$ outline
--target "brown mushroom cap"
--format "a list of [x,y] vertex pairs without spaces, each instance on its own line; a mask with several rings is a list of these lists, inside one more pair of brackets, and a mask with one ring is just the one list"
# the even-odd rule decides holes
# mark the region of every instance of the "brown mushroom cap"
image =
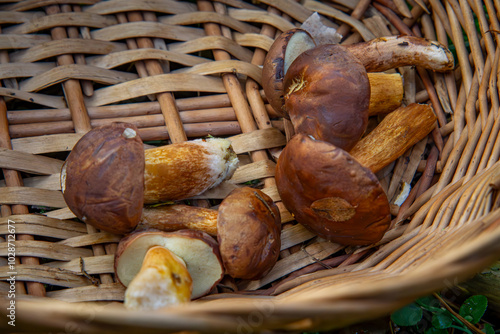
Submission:
[[281,154],[277,163],[276,180],[279,193],[284,204],[293,214],[296,220],[307,228],[323,238],[345,245],[364,245],[374,243],[380,240],[390,225],[390,211],[388,199],[377,178],[369,169],[362,166],[345,151],[329,143],[313,139],[303,134],[297,134],[290,140]]
[[165,247],[184,261],[193,281],[192,299],[198,298],[210,292],[215,286],[224,276],[224,270],[217,242],[206,233],[194,230],[182,230],[174,232],[165,232],[153,230],[133,233],[123,238],[119,244],[115,256],[114,268],[116,276],[123,285],[127,286],[141,269],[144,258],[147,252],[151,247],[158,246]]
[[350,150],[361,137],[366,129],[368,120],[368,113],[370,98],[370,85],[367,73],[362,63],[342,46],[331,44],[327,45],[321,45],[306,51],[299,55],[290,66],[285,76],[284,84],[285,94],[285,105],[296,132],[310,135],[319,140],[327,141],[342,149]]
[[85,134],[76,144],[70,153],[61,171],[61,186],[65,201],[70,209],[79,219],[104,231],[120,234],[130,232],[137,224],[141,216],[143,205],[144,179],[144,149],[136,125],[125,123],[114,123],[94,129]]
[[266,275],[272,268],[277,261],[281,245],[281,220],[279,210],[271,198],[260,190],[247,187],[242,187],[234,190],[223,200],[219,207],[218,214],[217,231],[220,250],[226,273],[234,278],[251,279],[257,279]]
[[283,32],[273,43],[265,59],[262,74],[262,85],[268,101],[273,108],[280,116],[288,118],[288,114],[284,108],[284,87],[283,83],[284,77],[289,66],[297,56],[306,50],[312,48],[316,45],[312,36],[305,30],[297,28]]

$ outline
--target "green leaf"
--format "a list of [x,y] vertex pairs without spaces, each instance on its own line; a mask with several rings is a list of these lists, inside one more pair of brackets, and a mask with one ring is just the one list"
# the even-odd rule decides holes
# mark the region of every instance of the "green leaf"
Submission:
[[459,314],[473,324],[475,324],[479,322],[484,314],[486,310],[488,302],[486,297],[482,295],[475,295],[468,298],[462,305],[459,310]]
[[445,329],[440,329],[433,327],[431,327],[425,331],[425,334],[448,334],[448,331]]
[[439,307],[440,303],[439,302],[434,296],[430,295],[424,297],[422,297],[416,300],[416,303],[422,307],[427,309],[432,308]]
[[450,327],[453,323],[453,318],[449,312],[443,310],[443,312],[438,312],[434,314],[433,314],[431,322],[434,327],[438,329],[445,329]]
[[423,314],[423,310],[419,306],[414,303],[412,303],[396,311],[391,314],[391,319],[396,325],[401,326],[413,326],[417,324],[422,318]]
[[494,329],[490,324],[486,323],[485,322],[483,330],[481,331],[487,334],[495,334],[495,330]]

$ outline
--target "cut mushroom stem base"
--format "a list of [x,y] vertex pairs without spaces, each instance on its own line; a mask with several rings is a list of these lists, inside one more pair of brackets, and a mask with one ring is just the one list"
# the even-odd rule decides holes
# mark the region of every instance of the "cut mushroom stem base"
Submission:
[[161,246],[156,246],[149,249],[144,258],[142,266],[139,272],[130,283],[126,290],[124,304],[128,309],[155,310],[160,308],[189,302],[191,298],[192,288],[192,279],[184,261],[166,248]]

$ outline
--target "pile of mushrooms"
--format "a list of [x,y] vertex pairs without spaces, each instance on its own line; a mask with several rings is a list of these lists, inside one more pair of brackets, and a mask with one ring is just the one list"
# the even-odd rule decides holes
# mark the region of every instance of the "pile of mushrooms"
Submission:
[[[379,126],[382,131],[373,131],[365,137],[370,111],[370,101],[373,97],[369,72],[381,72],[398,67],[409,65],[421,66],[434,71],[448,71],[454,68],[453,55],[443,45],[420,38],[408,36],[388,37],[346,46],[335,44],[316,45],[313,37],[305,30],[297,28],[283,33],[275,40],[265,60],[263,71],[263,87],[268,101],[276,112],[291,121],[295,132],[280,155],[277,163],[276,180],[279,193],[284,205],[294,216],[296,221],[323,238],[345,245],[365,245],[379,242],[390,225],[390,207],[387,197],[374,173],[397,158],[408,148],[429,134],[435,126],[435,117],[430,106],[424,105],[411,105],[396,109],[394,117],[386,117]],[[373,152],[379,152],[377,146],[385,148],[395,143],[395,147],[390,147],[391,155],[380,164],[368,162],[377,169],[365,167],[367,157],[381,160]],[[418,109],[416,120],[407,120]],[[362,165],[356,157],[365,158]],[[410,121],[415,121],[415,126],[410,125]],[[416,125],[424,125],[420,130]]]
[[281,245],[280,238],[281,217],[278,209],[269,196],[259,190],[247,187],[237,188],[224,199],[217,210],[175,203],[200,194],[232,176],[239,162],[229,140],[220,138],[199,139],[145,150],[136,126],[126,123],[113,123],[89,131],[76,144],[66,160],[61,172],[61,186],[64,198],[70,210],[81,220],[101,230],[117,234],[126,234],[119,243],[115,258],[115,275],[126,288],[124,306],[133,309],[152,310],[187,302],[210,293],[226,274],[234,278],[258,279],[264,276],[276,263]]

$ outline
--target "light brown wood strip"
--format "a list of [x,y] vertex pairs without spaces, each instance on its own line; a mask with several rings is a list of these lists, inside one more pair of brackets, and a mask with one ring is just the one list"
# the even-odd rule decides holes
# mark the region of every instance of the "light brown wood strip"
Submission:
[[31,77],[40,74],[49,70],[55,67],[55,64],[51,62],[44,63],[12,63],[0,64],[0,79],[10,78],[14,78]]
[[234,41],[224,37],[220,36],[204,36],[191,41],[180,43],[173,43],[168,47],[172,51],[183,53],[191,53],[203,51],[208,50],[218,49],[223,50],[229,53],[238,59],[242,61],[251,62],[252,55],[251,51],[242,47]]
[[108,284],[101,284],[98,286],[93,286],[93,285],[53,291],[47,292],[47,297],[53,298],[67,302],[80,302],[103,301],[121,301],[124,299],[125,287],[119,283],[112,283]]
[[141,78],[101,89],[95,91],[93,96],[87,99],[87,106],[99,106],[118,102],[142,96],[164,92],[191,91],[206,92],[223,93],[225,90],[220,78],[211,77],[192,74],[182,74],[167,74]]
[[33,205],[60,208],[67,206],[61,192],[43,189],[20,187],[7,187],[5,188],[0,188],[0,204],[14,204]]
[[287,14],[291,17],[302,23],[314,13],[299,3],[299,2],[283,0],[261,0],[261,2],[278,9],[282,12]]
[[26,63],[38,61],[49,58],[70,53],[89,54],[108,54],[114,52],[126,50],[126,46],[124,44],[106,41],[75,39],[68,38],[67,39],[57,40],[53,40],[38,44],[28,49],[12,53],[10,56],[12,62]]
[[[2,10],[22,11],[26,11],[52,5],[60,5],[62,1],[58,0],[23,0],[18,2],[2,7]],[[93,5],[100,0],[64,0],[64,4],[88,5]]]
[[169,0],[111,0],[107,1],[98,1],[95,5],[87,7],[83,10],[86,12],[99,13],[97,14],[106,15],[134,11],[153,11],[161,13],[172,14],[187,13],[196,11],[196,5],[192,3]]
[[291,247],[299,244],[303,242],[311,239],[315,237],[316,235],[308,230],[302,225],[297,224],[293,226],[282,230],[281,237],[281,250],[287,249]]
[[61,13],[35,18],[25,23],[10,27],[7,27],[3,30],[7,33],[16,34],[30,34],[61,26],[80,26],[94,28],[101,28],[112,25],[117,23],[116,19],[111,16],[105,16],[89,13],[80,12],[78,13],[73,12],[71,13]]
[[[90,274],[114,273],[114,255],[105,255],[86,257],[82,258],[85,271]],[[76,258],[69,261],[55,261],[44,264],[46,266],[54,268],[58,268],[62,270],[66,270],[71,271],[77,273],[81,273],[80,258]]]
[[188,68],[184,68],[171,73],[190,73],[202,75],[208,75],[228,73],[241,74],[249,77],[253,79],[260,84],[262,81],[262,69],[255,65],[251,64],[247,62],[236,60],[225,60],[221,61],[217,61],[205,63],[193,66]]
[[62,96],[52,96],[44,94],[25,92],[17,89],[0,87],[0,96],[3,96],[20,100],[52,108],[58,108],[58,109],[67,107],[65,100]]
[[21,138],[13,139],[11,140],[13,148],[13,150],[20,151],[28,153],[37,154],[70,151],[76,143],[82,136],[82,134],[58,134],[41,136]]
[[102,56],[88,57],[86,62],[90,65],[97,66],[103,68],[109,69],[142,60],[147,60],[152,59],[172,62],[187,66],[192,66],[211,61],[210,59],[184,54],[182,53],[156,49],[137,49],[133,50],[130,50],[115,52]]
[[[24,178],[23,180],[23,184],[25,187],[29,187],[45,189],[52,190],[61,190],[60,179],[60,173],[46,176],[39,176]],[[1,180],[0,183],[0,187],[6,187],[5,181]]]
[[244,34],[234,33],[234,40],[241,46],[247,47],[258,48],[265,50],[265,51],[269,51],[270,48],[274,41],[270,37],[259,34]]
[[43,13],[39,12],[27,12],[5,11],[0,11],[0,24],[4,25],[5,24],[18,24],[28,22],[34,19],[44,16]]
[[83,223],[70,220],[65,220],[47,217],[43,215],[35,214],[27,214],[25,215],[13,215],[6,217],[0,218],[0,226],[7,225],[9,220],[13,221],[17,224],[23,224],[37,226],[41,226],[66,231],[74,236],[86,234],[87,230],[85,224]]
[[21,49],[33,47],[40,44],[50,41],[50,36],[41,34],[37,35],[14,35],[2,34],[0,37],[0,49],[4,50],[9,49]]
[[62,219],[72,219],[76,218],[76,217],[67,206],[65,208],[54,210],[47,212],[44,215],[51,218]]
[[44,174],[48,175],[60,172],[63,164],[63,161],[57,159],[36,155],[16,151],[4,148],[0,148],[0,168],[12,169],[25,172],[37,174]]
[[129,22],[108,27],[92,31],[91,35],[94,40],[113,41],[140,37],[161,38],[180,41],[194,40],[203,36],[203,30],[196,28],[168,25],[157,22]]
[[286,145],[286,138],[282,132],[275,128],[267,128],[269,129],[256,130],[251,132],[238,135],[230,137],[234,151],[238,154],[240,154],[258,150],[269,149],[269,148],[280,147]]
[[79,79],[88,80],[103,84],[112,85],[136,79],[138,74],[119,71],[104,69],[98,67],[87,65],[70,64],[72,65],[64,65],[56,67],[48,71],[29,79],[24,80],[20,85],[21,90],[32,92],[41,90],[70,79]]
[[344,22],[348,24],[354,28],[362,37],[366,41],[370,40],[375,38],[375,35],[369,30],[366,27],[363,23],[355,19],[339,10],[338,10],[318,1],[310,0],[305,0],[304,7],[312,11],[317,12],[320,14],[334,18],[339,21]]
[[[78,237],[83,234],[75,232],[52,227],[43,226],[32,224],[28,224],[15,222],[15,226],[16,230],[16,234],[24,234],[36,236],[51,237],[49,238],[64,239]],[[0,225],[0,234],[8,234],[8,229],[7,225]]]
[[[16,267],[16,280],[23,281],[30,281],[65,287],[76,287],[90,285],[91,283],[86,277],[80,276],[72,272],[40,265],[17,264]],[[9,278],[9,270],[7,266],[0,267],[0,279],[4,279]]]
[[274,202],[281,201],[281,199],[279,195],[279,193],[276,186],[268,186],[270,187],[263,188],[262,191],[271,198]]
[[[44,258],[67,261],[81,257],[87,257],[92,256],[92,250],[84,248],[75,248],[68,246],[45,241],[25,240],[16,240],[16,256],[30,256]],[[8,252],[8,243],[0,243],[0,256],[7,256]]]
[[232,177],[229,181],[236,184],[242,183],[254,180],[274,176],[275,172],[276,164],[269,160],[264,160],[252,163],[238,167]]
[[[266,24],[274,27],[281,31],[285,31],[296,27],[289,21],[282,17],[272,13],[268,12],[264,12],[260,10],[234,9],[230,9],[228,12],[229,16],[237,20],[240,20],[246,22],[258,23],[262,24]],[[243,32],[244,31],[238,31]]]
[[72,237],[58,242],[58,244],[67,245],[73,247],[80,247],[99,244],[112,243],[118,243],[122,237],[122,236],[104,232],[94,233],[85,235]]
[[[258,33],[259,29],[258,28],[240,21],[238,17],[233,18],[229,16],[213,12],[192,12],[188,13],[179,14],[165,17],[159,19],[159,21],[165,24],[176,25],[191,25],[211,22],[212,23],[217,23],[225,26],[241,33]],[[260,13],[262,16],[262,11]]]

